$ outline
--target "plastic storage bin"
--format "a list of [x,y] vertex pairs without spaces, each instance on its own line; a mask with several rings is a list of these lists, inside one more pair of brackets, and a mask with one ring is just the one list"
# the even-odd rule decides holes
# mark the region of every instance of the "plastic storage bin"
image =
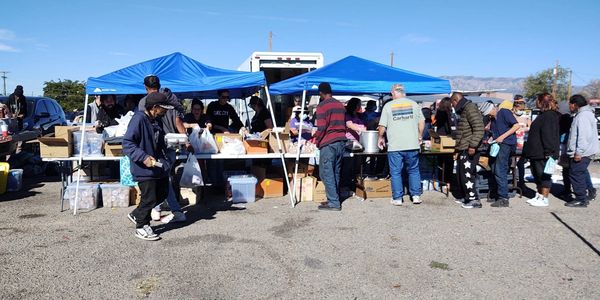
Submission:
[[114,184],[101,184],[100,186],[102,198],[103,207],[128,207],[130,202],[130,187],[116,183]]
[[236,175],[228,178],[228,182],[230,183],[231,187],[232,195],[232,199],[233,203],[246,203],[255,202],[255,192],[256,188],[257,180],[254,176],[250,175]]
[[[97,208],[97,201],[99,197],[98,192],[98,184],[80,183],[79,188],[78,200],[77,207],[78,211],[89,211]],[[68,200],[70,209],[75,209],[75,204],[76,184],[77,183],[73,182],[65,189],[64,200]]]
[[[83,155],[90,156],[103,156],[102,153],[103,140],[102,135],[91,131],[85,131],[85,138],[83,148]],[[79,155],[80,153],[81,145],[82,141],[81,137],[82,133],[81,131],[76,131],[72,133],[73,137],[73,152],[72,150],[73,155]]]
[[10,192],[16,191],[20,191],[22,187],[23,169],[13,169],[9,171],[7,181],[7,191],[12,191]]

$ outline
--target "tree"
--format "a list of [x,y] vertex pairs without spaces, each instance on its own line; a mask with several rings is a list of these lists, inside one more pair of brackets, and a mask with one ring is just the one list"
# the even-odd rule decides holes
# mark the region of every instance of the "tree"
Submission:
[[[524,96],[529,99],[533,99],[538,94],[546,92],[548,93],[552,93],[552,86],[554,81],[553,68],[549,68],[534,75],[531,75],[526,78],[523,84]],[[558,101],[563,100],[567,100],[568,88],[568,78],[569,70],[558,66],[557,79],[557,89],[556,98]]]
[[587,85],[582,89],[582,93],[587,97],[590,99],[595,99],[600,98],[600,79],[595,79],[597,80],[593,80]]
[[81,81],[63,80],[59,80],[56,82],[52,80],[44,82],[44,87],[43,89],[45,97],[49,97],[57,100],[65,112],[83,109],[85,96],[85,82]]

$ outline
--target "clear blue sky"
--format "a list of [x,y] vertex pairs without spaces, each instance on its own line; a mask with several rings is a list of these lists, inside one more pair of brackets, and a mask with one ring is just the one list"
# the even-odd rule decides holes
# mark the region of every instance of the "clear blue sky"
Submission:
[[49,1],[13,0],[0,3],[0,71],[8,71],[7,92],[11,93],[17,84],[24,84],[26,95],[41,95],[44,81],[63,79],[82,80],[107,73],[143,61],[179,51],[207,65],[235,70],[253,51],[266,51],[268,47],[268,31],[274,31],[273,51],[323,52],[327,64],[352,54],[388,65],[391,51],[395,53],[395,67],[432,75],[459,75],[511,77],[523,77],[553,66],[558,58],[562,66],[573,69],[575,85],[586,85],[590,80],[600,78],[600,0],[543,1],[521,0],[485,1],[444,1],[440,0],[404,1],[327,1],[301,0],[208,1],[104,0],[100,1],[74,0]]

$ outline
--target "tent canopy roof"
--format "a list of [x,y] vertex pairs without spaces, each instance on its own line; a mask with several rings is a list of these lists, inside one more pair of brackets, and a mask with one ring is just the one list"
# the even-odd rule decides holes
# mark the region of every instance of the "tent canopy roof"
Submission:
[[389,93],[394,82],[404,84],[407,94],[446,94],[451,92],[450,82],[447,80],[413,72],[392,67],[354,56],[349,56],[343,59],[320,68],[271,85],[269,89],[272,94],[298,94],[306,90],[308,94],[317,94],[319,82],[330,82],[334,94],[372,94]]
[[91,77],[87,79],[86,94],[147,94],[142,81],[146,76],[152,74],[158,76],[161,82],[161,87],[167,87],[175,93],[208,98],[216,98],[216,91],[220,89],[229,89],[231,98],[238,98],[252,95],[266,83],[263,72],[245,72],[221,69],[205,65],[178,52],[136,64],[99,77]]

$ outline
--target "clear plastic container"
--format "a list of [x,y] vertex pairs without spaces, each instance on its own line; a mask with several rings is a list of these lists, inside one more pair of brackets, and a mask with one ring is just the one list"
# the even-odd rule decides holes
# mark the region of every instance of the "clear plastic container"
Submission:
[[130,187],[116,183],[114,184],[101,184],[100,186],[102,198],[103,207],[128,207],[130,202]]
[[230,183],[231,187],[232,195],[232,199],[233,203],[246,203],[255,202],[255,192],[256,188],[257,180],[254,176],[250,175],[236,175],[228,178],[228,182]]
[[[72,131],[73,147],[73,152],[72,150],[73,155],[78,155],[80,154],[81,140],[81,131],[74,131],[73,133]],[[84,149],[84,154],[85,152],[85,147]]]
[[[103,156],[102,153],[103,139],[102,134],[94,133],[96,132],[86,131],[85,136],[85,140],[83,148],[83,155],[90,156]],[[79,155],[80,153],[81,145],[82,141],[81,137],[82,133],[81,131],[76,131],[72,133],[73,141],[73,155]]]
[[[78,200],[77,207],[78,211],[89,211],[97,208],[98,192],[98,184],[80,183],[79,188]],[[75,205],[76,182],[72,182],[65,190],[64,197],[63,199],[68,201],[70,209],[74,209]]]
[[9,171],[7,181],[7,191],[11,191],[12,192],[16,191],[20,191],[22,187],[23,169],[13,169]]

